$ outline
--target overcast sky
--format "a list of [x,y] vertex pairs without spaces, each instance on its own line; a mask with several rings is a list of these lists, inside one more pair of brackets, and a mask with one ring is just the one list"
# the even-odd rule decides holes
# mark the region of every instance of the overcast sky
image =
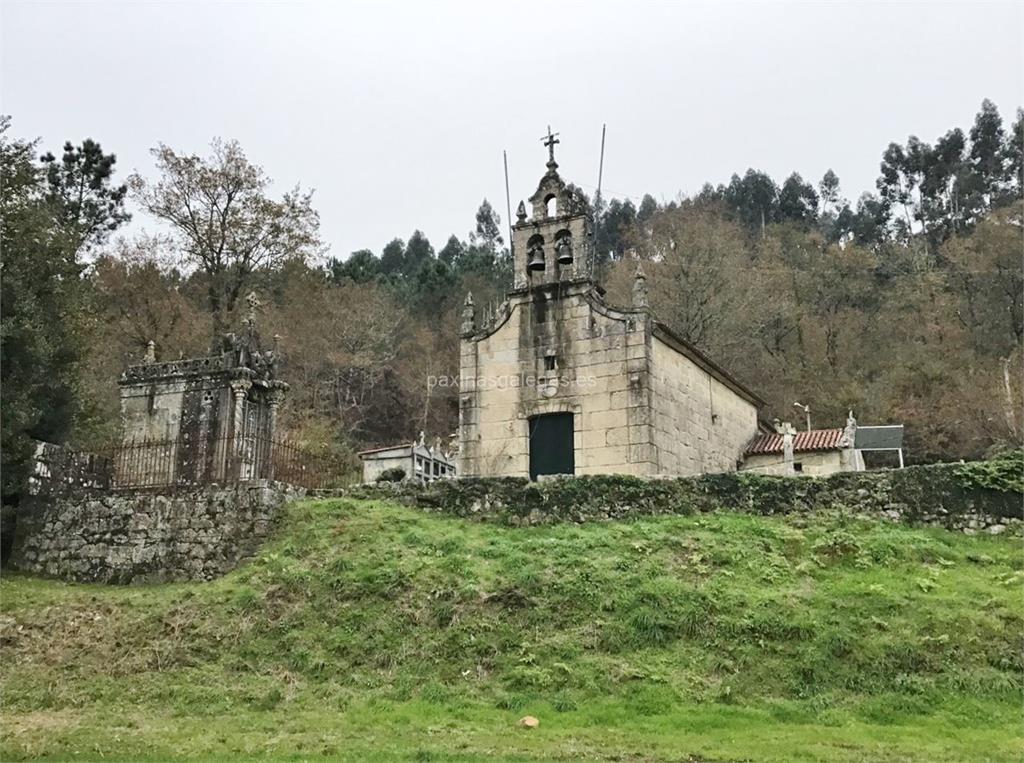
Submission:
[[12,133],[56,151],[65,140],[95,139],[117,155],[119,174],[155,172],[148,150],[161,141],[182,152],[205,152],[211,137],[236,138],[282,191],[296,183],[314,188],[324,238],[336,257],[364,247],[378,252],[389,239],[423,229],[438,250],[450,234],[467,235],[479,202],[486,196],[506,218],[501,150],[508,151],[513,206],[533,191],[547,156],[540,139],[549,122],[561,135],[558,158],[563,176],[592,192],[597,180],[601,125],[607,123],[604,195],[673,199],[753,166],[780,180],[794,170],[816,183],[829,166],[835,170],[849,199],[873,189],[881,153],[889,142],[915,134],[930,142],[955,125],[967,129],[985,96],[995,101],[1008,124],[1024,98],[1024,20],[1021,3],[885,3],[713,4],[616,2],[325,2],[319,3],[23,2],[1,1],[0,110],[13,117]]

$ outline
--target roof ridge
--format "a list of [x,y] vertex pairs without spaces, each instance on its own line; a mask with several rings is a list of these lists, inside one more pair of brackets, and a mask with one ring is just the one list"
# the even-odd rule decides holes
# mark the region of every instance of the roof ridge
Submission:
[[[796,432],[793,438],[793,445],[794,451],[806,452],[836,450],[842,450],[845,446],[843,440],[846,431],[840,427]],[[779,433],[768,433],[757,436],[750,444],[746,450],[745,455],[780,454],[784,452],[783,443],[783,435]]]

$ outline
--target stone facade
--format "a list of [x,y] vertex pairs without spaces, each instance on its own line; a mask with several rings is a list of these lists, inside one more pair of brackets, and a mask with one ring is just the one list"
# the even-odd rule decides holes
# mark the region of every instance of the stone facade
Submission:
[[211,579],[232,570],[241,560],[252,554],[273,528],[284,504],[302,493],[282,483],[259,481],[231,487],[213,487],[170,495],[147,492],[88,492],[73,496],[30,501],[19,516],[9,567],[14,569],[74,581],[128,584]]
[[757,432],[758,401],[740,390],[728,380],[699,365],[671,335],[656,328],[654,334],[652,405],[655,425],[653,434],[658,457],[658,473],[682,475],[735,471],[750,440]]
[[471,295],[464,309],[460,350],[460,476],[527,476],[535,473],[530,449],[548,447],[538,439],[538,420],[551,414],[571,414],[571,472],[577,474],[689,475],[736,469],[747,443],[755,436],[761,400],[685,341],[654,320],[648,307],[644,274],[638,270],[631,307],[614,307],[605,303],[602,288],[593,282],[592,229],[579,198],[559,177],[553,155],[535,193],[530,198],[532,218],[521,202],[513,229],[514,286],[495,314],[478,326]]
[[783,454],[747,455],[744,460],[742,470],[764,474],[781,475],[785,476],[799,473],[808,476],[827,476],[835,473],[864,470],[863,459],[858,452],[851,449],[838,449],[826,451],[795,453],[792,461],[787,462]]

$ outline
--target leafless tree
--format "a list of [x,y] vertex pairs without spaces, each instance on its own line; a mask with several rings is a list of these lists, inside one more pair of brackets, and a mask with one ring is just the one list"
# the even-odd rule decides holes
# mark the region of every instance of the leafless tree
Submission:
[[306,260],[320,251],[319,216],[311,205],[312,192],[302,192],[297,186],[277,201],[266,195],[270,180],[261,168],[250,163],[237,142],[216,139],[211,143],[212,153],[209,157],[180,154],[163,144],[152,150],[161,177],[153,183],[136,173],[129,180],[133,198],[152,215],[168,224],[180,249],[183,264],[197,268],[204,274],[215,331],[221,332],[228,324],[228,318],[251,283],[253,274],[278,267],[290,259]]

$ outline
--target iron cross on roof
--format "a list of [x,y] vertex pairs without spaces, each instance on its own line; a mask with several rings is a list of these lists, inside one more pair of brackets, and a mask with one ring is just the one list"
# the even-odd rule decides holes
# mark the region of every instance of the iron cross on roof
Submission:
[[547,135],[541,138],[543,143],[549,150],[549,164],[555,164],[554,153],[554,145],[560,142],[557,137],[560,133],[552,133],[550,125],[549,124]]

